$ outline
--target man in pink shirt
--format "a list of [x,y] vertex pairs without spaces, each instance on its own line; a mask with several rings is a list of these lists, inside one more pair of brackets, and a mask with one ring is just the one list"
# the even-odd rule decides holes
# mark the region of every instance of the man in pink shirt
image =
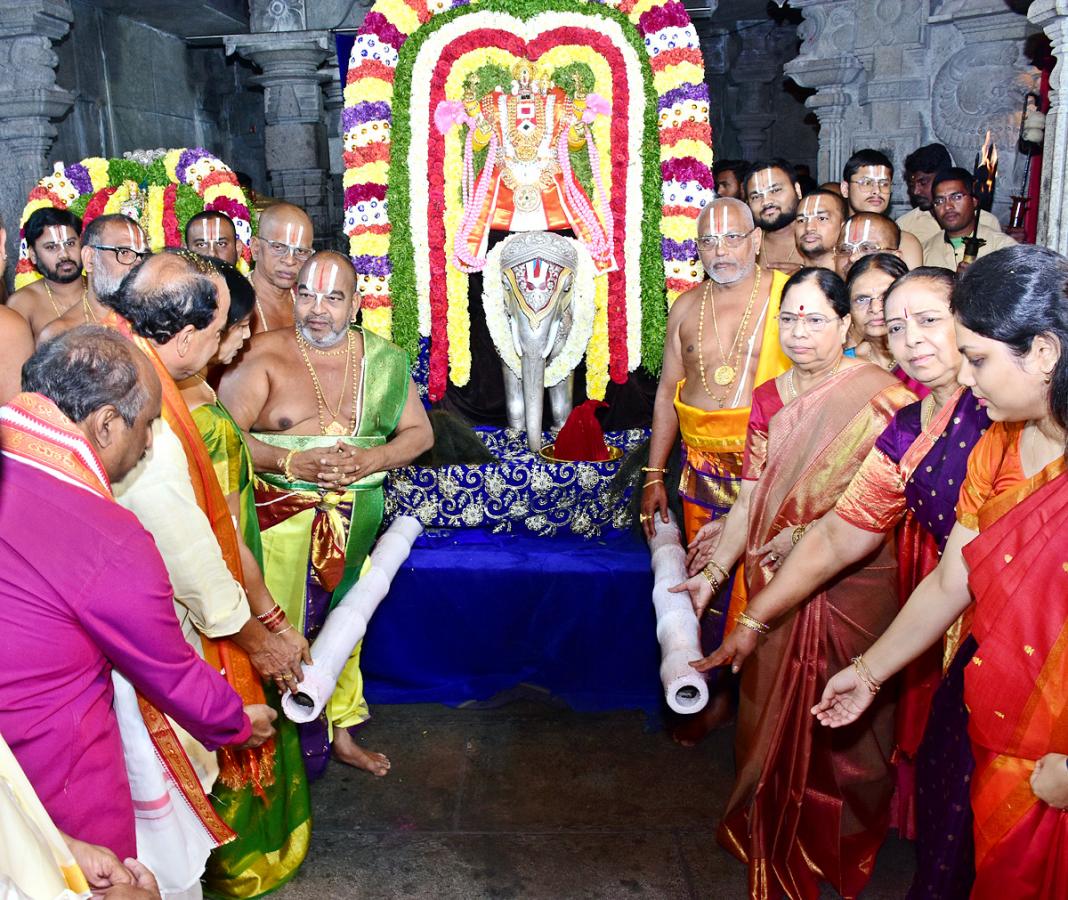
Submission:
[[[193,652],[176,621],[168,574],[151,537],[131,514],[112,500],[111,483],[122,478],[147,451],[153,421],[160,415],[161,385],[147,360],[133,345],[104,327],[81,326],[42,346],[23,368],[23,392],[0,410],[0,649],[7,676],[0,685],[0,730],[59,829],[79,839],[103,845],[123,858],[136,856],[134,809],[112,702],[112,666],[126,677],[145,701],[169,716],[210,749],[225,745],[258,746],[272,736],[274,712],[264,705],[246,707],[222,677]],[[181,752],[165,758],[170,772],[201,816],[199,785]],[[173,738],[165,719],[149,706],[145,718],[162,753]]]

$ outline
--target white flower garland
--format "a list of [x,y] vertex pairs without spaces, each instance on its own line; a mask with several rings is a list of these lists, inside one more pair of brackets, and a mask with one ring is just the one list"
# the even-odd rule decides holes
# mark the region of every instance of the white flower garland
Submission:
[[[556,385],[570,374],[583,358],[593,332],[595,305],[594,299],[596,270],[590,255],[580,241],[565,237],[576,250],[578,255],[571,301],[572,325],[559,354],[545,367],[544,380],[545,387]],[[501,359],[516,376],[521,376],[521,360],[514,347],[501,278],[501,255],[503,247],[515,237],[501,242],[489,251],[483,273],[483,302],[487,326]]]

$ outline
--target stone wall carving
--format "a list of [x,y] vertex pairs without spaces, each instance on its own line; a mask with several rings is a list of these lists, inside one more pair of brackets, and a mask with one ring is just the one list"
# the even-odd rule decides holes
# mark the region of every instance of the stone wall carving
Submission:
[[304,0],[250,0],[250,27],[253,32],[301,31],[307,29],[307,20]]

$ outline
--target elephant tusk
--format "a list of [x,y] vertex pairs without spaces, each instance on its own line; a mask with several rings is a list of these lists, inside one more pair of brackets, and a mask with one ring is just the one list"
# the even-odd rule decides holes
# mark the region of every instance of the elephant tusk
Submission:
[[553,349],[560,327],[560,320],[558,319],[552,323],[549,334],[542,352],[542,358],[547,359]]
[[523,357],[523,350],[518,330],[518,325],[515,317],[510,317],[510,326],[513,343],[517,355],[521,358]]

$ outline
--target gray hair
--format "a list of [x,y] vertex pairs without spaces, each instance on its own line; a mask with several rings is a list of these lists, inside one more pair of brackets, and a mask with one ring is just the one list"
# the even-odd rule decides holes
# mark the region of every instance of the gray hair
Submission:
[[148,392],[141,383],[139,368],[134,353],[138,352],[130,342],[111,329],[97,325],[84,325],[69,330],[40,346],[22,367],[22,386],[25,391],[40,393],[52,400],[67,417],[77,423],[104,406],[113,406],[127,425],[131,427],[148,400]]
[[742,217],[747,231],[751,231],[756,226],[752,211],[748,205],[739,199],[727,197],[717,197],[702,208],[697,221],[697,230],[699,234],[706,233],[701,230],[707,226],[709,216],[713,210],[723,208],[736,209]]

